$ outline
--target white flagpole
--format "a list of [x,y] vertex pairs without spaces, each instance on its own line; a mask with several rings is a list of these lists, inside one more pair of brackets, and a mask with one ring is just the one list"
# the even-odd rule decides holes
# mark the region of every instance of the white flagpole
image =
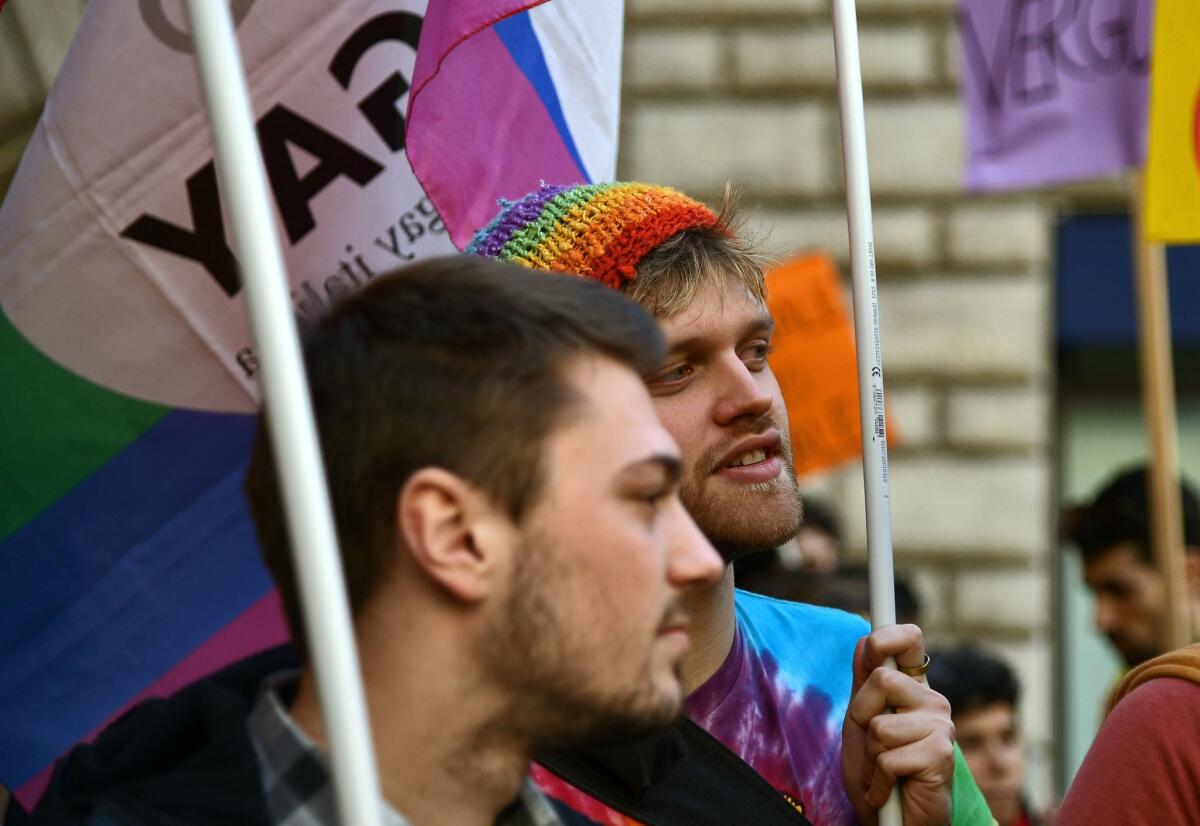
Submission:
[[[845,179],[858,373],[869,566],[869,580],[872,627],[877,628],[896,623],[889,483],[878,298],[863,98],[855,0],[831,0]],[[880,813],[880,826],[900,826],[902,819],[899,784]]]
[[338,817],[345,826],[380,823],[380,794],[361,676],[315,425],[264,166],[257,141],[252,109],[228,4],[222,0],[187,0],[187,10],[196,49],[197,62],[213,131],[216,165],[242,273],[248,307],[261,367],[261,384],[286,515],[328,745]]

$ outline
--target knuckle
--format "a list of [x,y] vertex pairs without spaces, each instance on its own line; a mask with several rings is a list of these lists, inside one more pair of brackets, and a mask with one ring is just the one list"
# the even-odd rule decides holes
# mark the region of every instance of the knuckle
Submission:
[[881,740],[886,733],[888,726],[888,715],[881,714],[874,717],[870,720],[867,726],[867,732],[869,737],[876,740]]
[[902,688],[914,679],[892,668],[881,667],[876,671],[880,673],[880,682],[881,686],[889,690],[894,690]]
[[949,721],[952,709],[950,703],[946,697],[931,688],[926,687],[926,690],[932,694],[931,709],[941,717],[945,718]]
[[897,758],[894,752],[884,752],[876,759],[875,764],[876,774],[884,779],[889,784],[895,781],[897,776],[894,764]]

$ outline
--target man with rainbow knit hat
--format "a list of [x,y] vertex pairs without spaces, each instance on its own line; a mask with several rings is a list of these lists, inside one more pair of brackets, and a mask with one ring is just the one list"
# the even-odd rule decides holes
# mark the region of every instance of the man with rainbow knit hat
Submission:
[[[774,324],[766,307],[763,264],[737,230],[728,193],[721,214],[676,190],[640,182],[543,187],[514,202],[502,202],[501,212],[475,236],[466,252],[594,279],[629,295],[656,315],[667,336],[669,355],[646,380],[660,418],[681,448],[684,464],[681,497],[695,521],[728,563],[723,581],[696,596],[682,676],[689,696],[680,726],[689,756],[670,761],[638,744],[577,759],[551,754],[534,773],[543,791],[587,822],[618,825],[639,817],[658,822],[733,822],[705,812],[703,797],[730,799],[725,780],[749,764],[739,781],[747,791],[763,779],[791,805],[794,821],[822,826],[874,822],[897,777],[904,782],[904,823],[917,824],[992,824],[993,820],[955,745],[948,703],[924,682],[925,655],[921,631],[913,625],[870,629],[860,618],[831,609],[779,601],[734,589],[732,561],[745,554],[778,546],[796,535],[802,516],[781,392],[767,362]],[[716,755],[717,774],[699,772],[689,792],[656,795],[656,789],[683,782],[689,761],[708,749],[697,727],[739,758]],[[888,656],[895,656],[901,671],[881,667]]]

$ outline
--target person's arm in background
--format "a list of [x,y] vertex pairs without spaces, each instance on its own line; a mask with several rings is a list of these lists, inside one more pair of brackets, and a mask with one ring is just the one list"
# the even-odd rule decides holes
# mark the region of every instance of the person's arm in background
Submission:
[[1140,686],[1119,702],[1102,726],[1066,796],[1054,826],[1105,823],[1154,826],[1192,826],[1200,813],[1200,683],[1174,678],[1156,678]]

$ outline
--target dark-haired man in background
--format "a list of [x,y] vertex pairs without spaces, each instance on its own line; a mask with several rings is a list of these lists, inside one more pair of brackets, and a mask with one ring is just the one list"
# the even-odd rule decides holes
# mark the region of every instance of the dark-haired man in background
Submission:
[[1020,687],[1015,675],[1006,663],[973,645],[965,644],[955,648],[931,651],[931,667],[927,675],[931,686],[949,700],[958,744],[999,826],[1036,826],[1043,822],[1032,815],[1022,796],[1026,767],[1026,758],[1019,726]]
[[[1130,668],[1166,651],[1164,632],[1167,620],[1166,587],[1155,561],[1152,543],[1145,467],[1139,466],[1119,472],[1097,494],[1091,503],[1066,510],[1063,519],[1064,535],[1081,551],[1085,582],[1095,598],[1094,625],[1105,635]],[[1186,569],[1186,589],[1192,629],[1200,628],[1200,498],[1185,478],[1181,483]]]
[[[428,260],[373,282],[326,313],[304,335],[305,357],[347,582],[383,796],[384,823],[394,826],[551,826],[560,818],[525,776],[535,749],[640,735],[667,726],[681,713],[684,694],[679,674],[694,594],[718,582],[723,565],[678,501],[679,449],[659,422],[640,376],[661,360],[665,345],[652,317],[629,300],[597,285],[534,273],[496,262],[458,257]],[[303,663],[282,649],[233,667],[164,701],[144,703],[61,763],[36,818],[48,823],[175,824],[254,823],[321,826],[335,822],[322,721],[270,452],[261,426],[246,485],[265,558],[278,585]]]

